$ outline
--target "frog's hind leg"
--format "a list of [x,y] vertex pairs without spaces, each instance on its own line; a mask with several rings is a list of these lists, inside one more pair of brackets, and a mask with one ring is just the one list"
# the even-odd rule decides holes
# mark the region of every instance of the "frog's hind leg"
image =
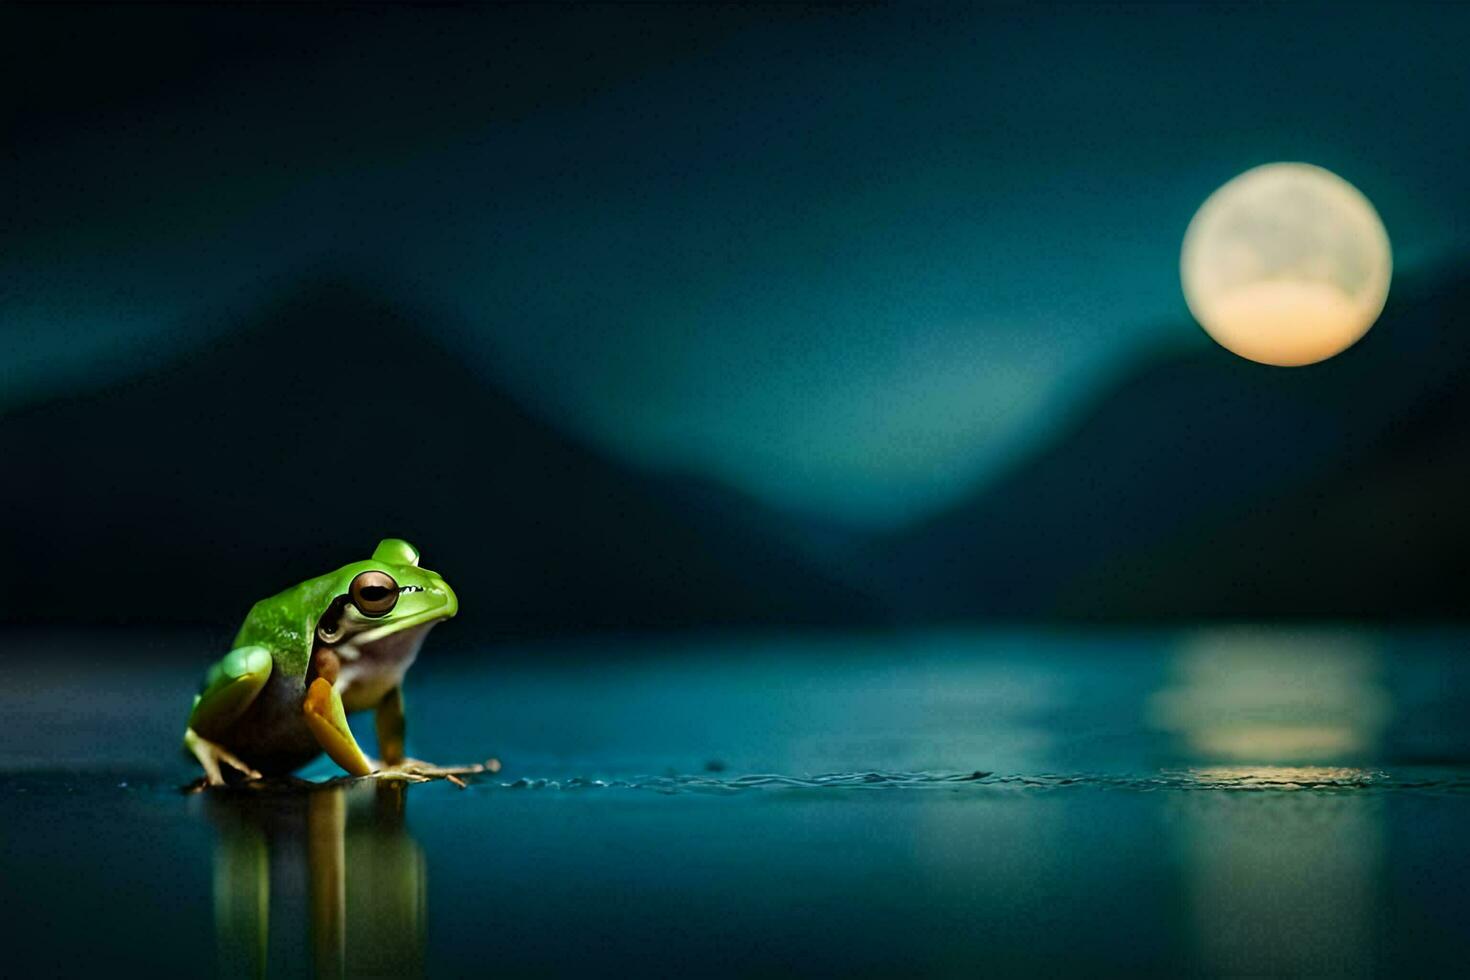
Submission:
[[195,698],[184,737],[184,745],[200,763],[210,784],[217,785],[224,782],[218,765],[222,762],[252,778],[260,778],[260,774],[216,742],[228,732],[231,724],[249,708],[270,677],[273,663],[269,650],[259,646],[245,646],[232,651],[211,667],[205,676],[201,691]]

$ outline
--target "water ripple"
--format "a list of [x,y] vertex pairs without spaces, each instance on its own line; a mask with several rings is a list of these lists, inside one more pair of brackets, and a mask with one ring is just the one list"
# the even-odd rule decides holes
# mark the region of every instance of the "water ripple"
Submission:
[[1233,766],[1168,770],[1148,775],[1070,774],[997,774],[989,771],[931,772],[853,771],[800,776],[767,773],[727,777],[708,775],[667,775],[601,779],[580,777],[562,779],[526,778],[492,783],[478,779],[479,784],[510,790],[556,790],[573,791],[615,789],[651,791],[668,794],[687,793],[729,794],[773,790],[969,790],[1052,790],[1088,788],[1134,791],[1237,792],[1293,792],[1413,791],[1470,793],[1470,775],[1462,773],[1396,776],[1383,770],[1340,767]]
[[918,787],[980,782],[993,776],[991,772],[977,771],[957,773],[860,771],[803,776],[775,774],[752,774],[725,778],[707,775],[634,776],[629,778],[593,779],[578,777],[563,780],[524,778],[497,784],[506,789],[584,789],[615,788],[649,790],[664,792],[733,792],[771,788],[854,788],[865,789]]

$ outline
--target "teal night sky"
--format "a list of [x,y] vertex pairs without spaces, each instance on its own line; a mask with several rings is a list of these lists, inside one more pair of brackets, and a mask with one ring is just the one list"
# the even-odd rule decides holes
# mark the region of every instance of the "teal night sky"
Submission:
[[[346,269],[468,328],[444,339],[536,411],[630,460],[717,477],[783,507],[878,525],[928,513],[1013,461],[1107,379],[1158,347],[1209,344],[1191,325],[1177,286],[1177,248],[1192,211],[1217,185],[1254,164],[1281,159],[1317,162],[1355,183],[1380,209],[1401,271],[1456,258],[1469,240],[1470,8],[1283,7],[929,11],[700,9],[372,11],[341,22],[307,11],[257,21],[248,9],[131,12],[158,22],[145,42],[112,45],[108,12],[9,8],[0,15],[7,91],[21,93],[0,170],[0,408],[131,369],[164,351],[207,345],[216,328],[305,276]],[[95,90],[110,69],[119,86]]]

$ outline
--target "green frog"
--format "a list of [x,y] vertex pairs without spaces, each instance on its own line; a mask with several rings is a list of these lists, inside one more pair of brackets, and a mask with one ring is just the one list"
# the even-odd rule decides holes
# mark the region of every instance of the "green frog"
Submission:
[[[202,766],[209,784],[223,784],[222,763],[251,779],[293,771],[324,752],[349,775],[366,776],[405,764],[402,681],[430,628],[458,613],[457,596],[437,573],[420,567],[420,553],[406,541],[392,538],[381,541],[370,558],[309,580],[253,605],[235,639],[232,650],[207,671],[190,713],[183,743]],[[381,766],[375,766],[359,748],[345,714],[374,708]]]

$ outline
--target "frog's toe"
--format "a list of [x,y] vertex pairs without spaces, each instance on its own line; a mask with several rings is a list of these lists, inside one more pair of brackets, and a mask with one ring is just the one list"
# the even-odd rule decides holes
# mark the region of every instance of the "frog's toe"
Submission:
[[218,759],[246,776],[249,780],[257,780],[262,778],[262,774],[223,748],[216,746]]
[[500,766],[498,760],[492,759],[477,764],[444,766],[412,758],[406,758],[395,764],[376,763],[372,774],[374,778],[415,782],[425,782],[437,779],[445,779],[462,788],[466,786],[462,776],[499,772]]
[[397,766],[388,767],[376,769],[366,777],[383,781],[393,781],[417,783],[430,781],[430,777],[417,771]]
[[200,736],[192,728],[185,731],[185,744],[204,770],[207,783],[213,786],[223,785],[225,781],[220,766],[221,762],[242,773],[249,779],[260,779],[262,775],[223,747]]

